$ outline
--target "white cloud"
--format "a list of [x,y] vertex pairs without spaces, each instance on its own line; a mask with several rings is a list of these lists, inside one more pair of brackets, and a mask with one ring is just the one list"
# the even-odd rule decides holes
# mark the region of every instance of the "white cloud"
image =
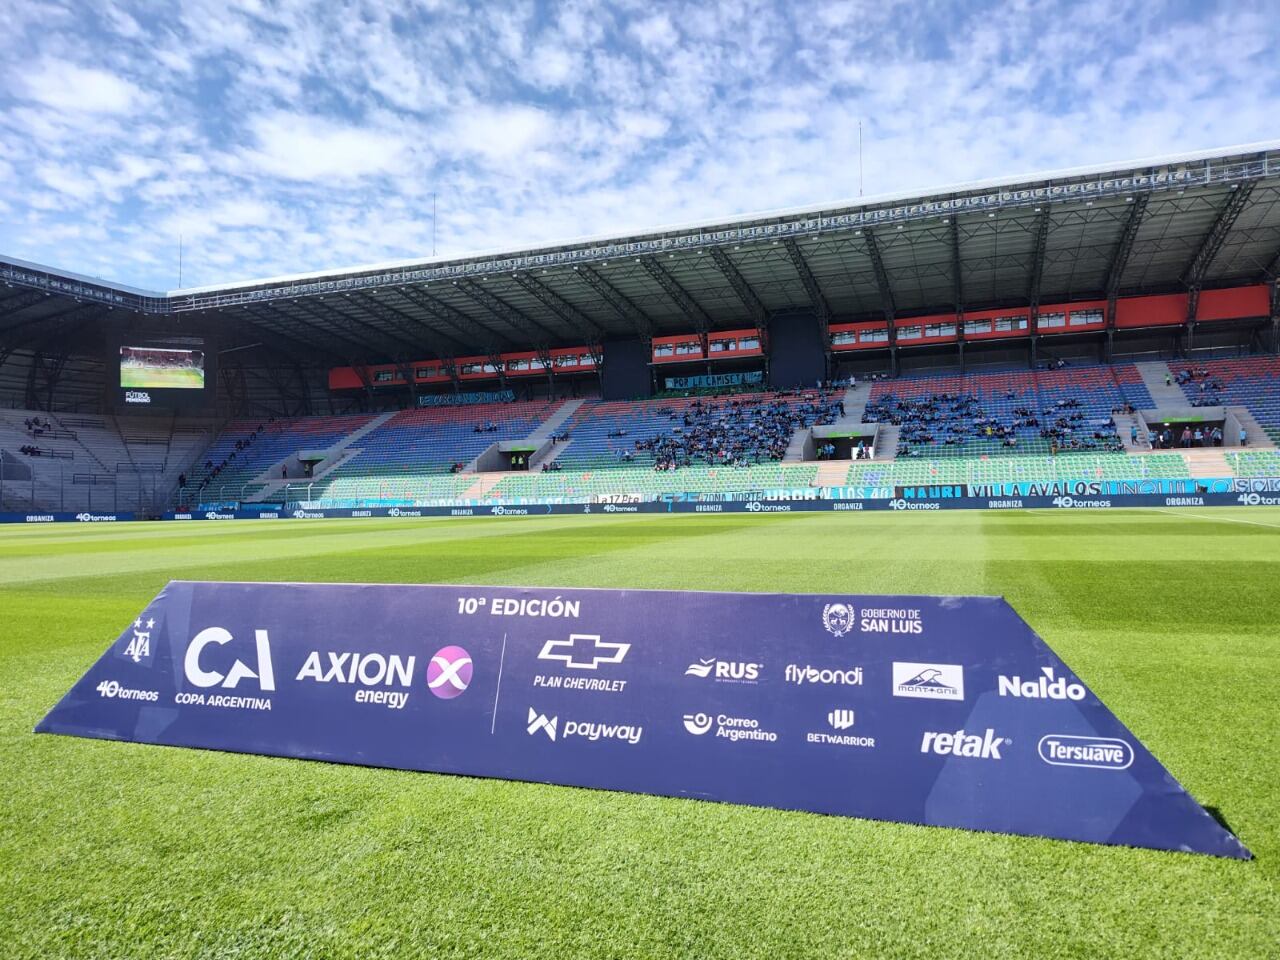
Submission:
[[252,117],[249,124],[255,146],[241,153],[241,157],[251,172],[292,180],[312,182],[353,179],[372,175],[393,173],[402,169],[409,150],[409,144],[403,136],[391,131],[346,124],[319,116],[278,111],[270,114]]
[[91,67],[84,67],[65,60],[49,59],[39,63],[31,73],[21,72],[21,88],[26,99],[60,111],[95,113],[126,113],[141,107],[147,99],[139,88],[128,80],[108,71]]

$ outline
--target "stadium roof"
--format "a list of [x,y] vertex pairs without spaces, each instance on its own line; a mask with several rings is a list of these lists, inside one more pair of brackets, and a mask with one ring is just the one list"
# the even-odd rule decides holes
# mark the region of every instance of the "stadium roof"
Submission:
[[951,186],[922,195],[888,195],[820,207],[774,211],[738,219],[672,226],[624,236],[592,237],[531,249],[392,263],[167,292],[141,290],[0,256],[0,359],[16,346],[65,341],[73,329],[121,311],[186,322],[198,318],[227,331],[340,362],[422,359],[595,342],[609,338],[763,326],[773,313],[805,309],[830,322],[917,316],[969,309],[1095,299],[1274,281],[1280,271],[1280,140],[1214,151]]

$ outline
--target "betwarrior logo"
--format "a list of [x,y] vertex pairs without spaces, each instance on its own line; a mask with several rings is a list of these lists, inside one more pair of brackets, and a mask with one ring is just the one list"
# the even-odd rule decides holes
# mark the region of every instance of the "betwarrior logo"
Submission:
[[893,696],[940,700],[964,700],[964,684],[963,667],[959,665],[903,662],[893,662]]
[[299,681],[308,681],[358,686],[353,698],[355,702],[380,705],[393,709],[402,709],[408,701],[416,658],[411,654],[407,658],[394,654],[385,656],[381,653],[343,652],[323,651],[313,651],[309,653],[295,679]]
[[683,673],[687,676],[692,676],[705,679],[709,677],[719,682],[757,683],[763,664],[758,663],[733,661],[710,658],[691,663]]
[[1069,683],[1065,678],[1055,677],[1054,667],[1041,667],[1043,676],[1030,678],[1024,681],[1021,676],[1015,675],[1011,677],[1003,675],[998,676],[998,692],[1000,696],[1024,697],[1031,699],[1044,699],[1081,701],[1086,695],[1085,687],[1078,683]]
[[1009,739],[999,737],[992,728],[987,728],[984,734],[969,734],[963,729],[948,733],[932,732],[924,732],[920,752],[961,757],[1002,760],[1001,747],[1012,743]]
[[1070,766],[1114,770],[1125,770],[1132,764],[1134,757],[1133,747],[1125,740],[1099,737],[1051,734],[1041,738],[1038,745],[1039,756],[1046,763],[1059,766]]
[[828,723],[834,730],[844,730],[853,727],[855,723],[855,712],[851,709],[834,709],[827,714]]

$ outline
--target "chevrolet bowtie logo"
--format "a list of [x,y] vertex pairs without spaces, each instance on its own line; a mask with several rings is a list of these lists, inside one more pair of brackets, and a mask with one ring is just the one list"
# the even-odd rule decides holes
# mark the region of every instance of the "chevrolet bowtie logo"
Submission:
[[630,644],[604,641],[597,635],[571,634],[568,640],[550,640],[546,642],[538,655],[538,659],[563,661],[567,667],[574,669],[595,670],[601,664],[616,664],[622,662],[630,648]]

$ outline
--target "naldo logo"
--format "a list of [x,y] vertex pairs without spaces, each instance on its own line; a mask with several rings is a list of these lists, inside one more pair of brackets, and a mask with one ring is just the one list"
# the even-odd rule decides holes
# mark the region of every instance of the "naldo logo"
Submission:
[[1055,677],[1054,667],[1042,667],[1042,676],[1025,679],[1018,675],[1011,676],[999,675],[998,680],[998,694],[1002,697],[1008,696],[1021,698],[1081,701],[1086,697],[1086,691],[1082,684],[1067,681],[1064,677]]

